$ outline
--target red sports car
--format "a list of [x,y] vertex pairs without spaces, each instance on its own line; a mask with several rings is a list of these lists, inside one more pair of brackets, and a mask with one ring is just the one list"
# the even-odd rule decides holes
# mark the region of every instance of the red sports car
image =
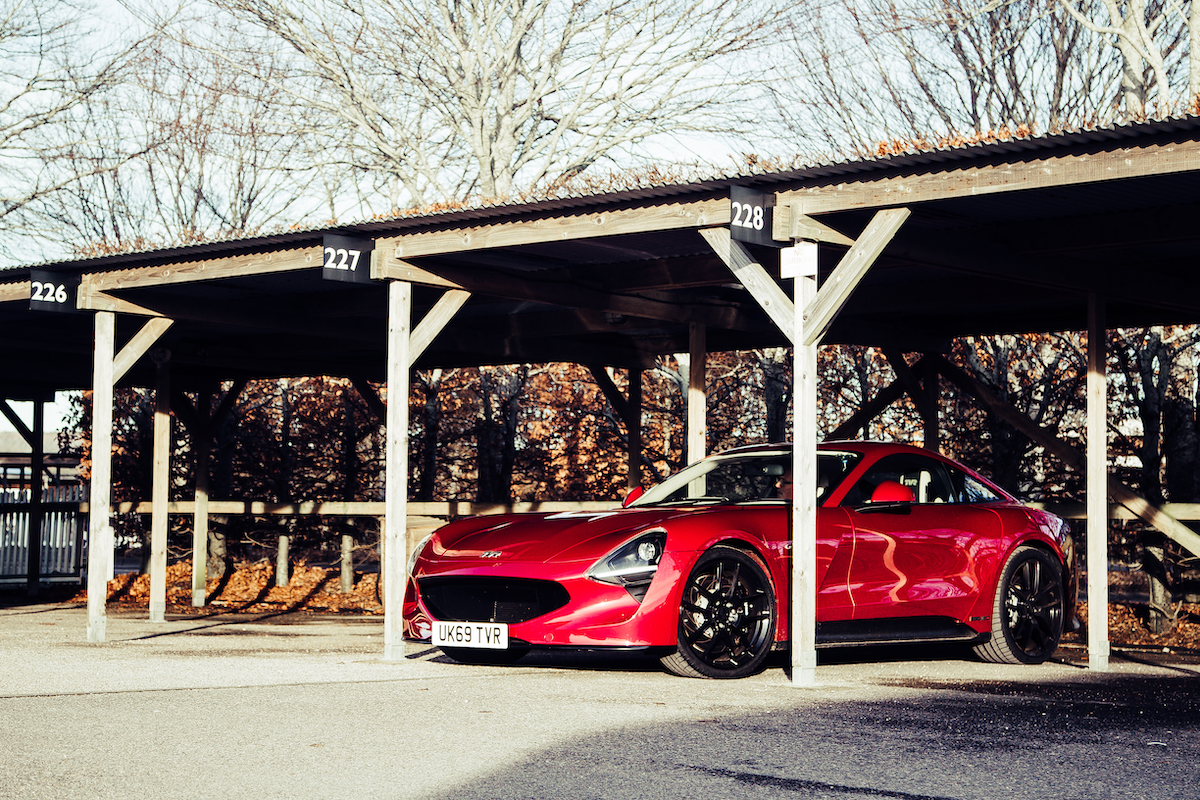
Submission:
[[[690,677],[742,677],[758,670],[771,650],[787,646],[791,540],[790,445],[746,447],[706,458],[609,511],[482,516],[451,522],[420,544],[413,553],[404,608],[405,638],[436,644],[457,661],[498,663],[518,659],[532,648],[643,649],[659,653],[667,670]],[[842,442],[822,444],[818,451],[817,646],[941,641],[969,641],[983,660],[1008,663],[1042,663],[1054,653],[1067,620],[1073,619],[1075,591],[1074,546],[1066,524],[1053,514],[1026,506],[970,469],[929,451],[896,444]]]

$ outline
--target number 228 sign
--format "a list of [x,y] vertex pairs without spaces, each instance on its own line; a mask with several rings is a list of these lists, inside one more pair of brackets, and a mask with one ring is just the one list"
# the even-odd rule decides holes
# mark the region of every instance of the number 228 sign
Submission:
[[730,233],[733,240],[774,247],[783,247],[791,243],[776,241],[772,237],[773,216],[775,201],[774,193],[761,192],[746,187],[735,186],[731,188],[731,212]]
[[370,283],[370,254],[374,247],[374,240],[331,234],[326,234],[323,238],[323,259],[322,278],[329,280],[357,283]]

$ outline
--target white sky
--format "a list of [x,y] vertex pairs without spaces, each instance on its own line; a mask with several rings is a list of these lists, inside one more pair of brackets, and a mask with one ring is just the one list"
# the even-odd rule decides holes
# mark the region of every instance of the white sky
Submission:
[[[59,392],[54,403],[48,403],[45,408],[45,427],[46,431],[58,430],[61,425],[63,416],[69,408],[69,400],[66,394]],[[31,429],[33,425],[33,403],[9,401],[9,404],[26,426]],[[16,430],[5,415],[0,414],[0,432],[11,432]]]

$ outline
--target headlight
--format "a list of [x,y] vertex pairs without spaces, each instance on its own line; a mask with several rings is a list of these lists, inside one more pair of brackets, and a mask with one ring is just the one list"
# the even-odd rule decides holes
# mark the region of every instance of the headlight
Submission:
[[415,567],[415,563],[434,534],[428,534],[417,543],[409,557],[407,563],[407,575],[411,576]]
[[622,545],[592,565],[585,574],[589,578],[596,581],[625,587],[633,597],[641,602],[656,572],[664,550],[667,533],[662,529],[654,529],[643,533]]

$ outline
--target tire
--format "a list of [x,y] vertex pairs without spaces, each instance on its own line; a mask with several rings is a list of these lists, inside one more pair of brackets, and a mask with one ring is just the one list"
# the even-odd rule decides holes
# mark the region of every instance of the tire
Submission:
[[502,650],[442,647],[442,653],[454,660],[464,664],[481,665],[510,665],[524,657],[529,651],[529,647],[512,647]]
[[675,652],[661,659],[663,666],[672,673],[686,677],[709,678],[742,678],[758,671],[772,648],[776,625],[776,596],[766,570],[757,558],[740,550],[725,546],[716,546],[701,555],[686,581],[681,602]]
[[975,653],[986,662],[1009,664],[1039,664],[1049,659],[1056,650],[1064,628],[1065,597],[1062,566],[1052,554],[1034,547],[1021,547],[1014,552],[1005,565],[997,585],[992,617],[992,631],[989,640],[974,647]]

